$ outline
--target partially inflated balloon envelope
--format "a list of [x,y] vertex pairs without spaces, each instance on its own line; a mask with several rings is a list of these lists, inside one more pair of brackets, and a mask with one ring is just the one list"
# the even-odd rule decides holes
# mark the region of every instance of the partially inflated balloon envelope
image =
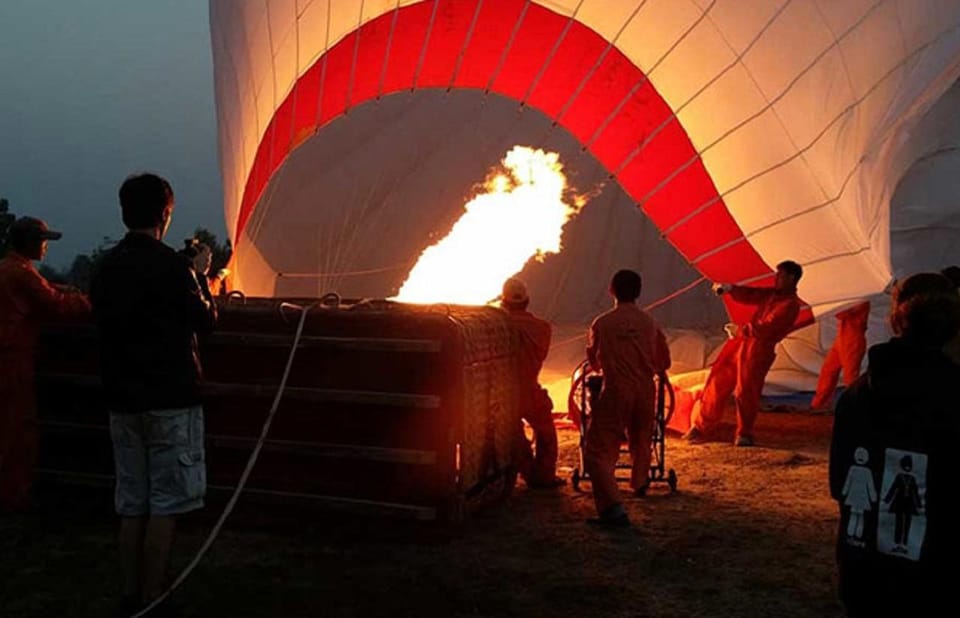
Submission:
[[[346,296],[387,297],[395,295],[421,253],[448,234],[495,165],[516,145],[557,153],[570,185],[590,199],[564,230],[563,250],[524,267],[534,309],[558,323],[582,325],[610,303],[605,295],[608,278],[619,267],[637,268],[645,277],[644,300],[652,301],[698,280],[766,284],[778,262],[792,258],[806,269],[799,291],[806,304],[798,326],[852,302],[881,292],[894,276],[911,270],[942,267],[956,241],[958,113],[955,82],[960,72],[960,1],[947,0],[211,0],[210,13],[226,222],[237,253],[232,265],[234,285],[249,294],[299,296],[337,291]],[[699,327],[745,320],[751,310],[716,298],[704,284],[661,308],[657,318],[672,327]]]

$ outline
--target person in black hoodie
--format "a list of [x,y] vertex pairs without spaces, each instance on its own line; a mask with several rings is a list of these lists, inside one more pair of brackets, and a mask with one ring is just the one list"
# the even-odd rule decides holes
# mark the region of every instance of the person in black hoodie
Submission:
[[850,616],[922,614],[953,599],[952,565],[960,549],[956,492],[960,484],[960,417],[957,413],[957,386],[960,382],[960,367],[947,358],[942,347],[960,331],[960,299],[952,283],[941,274],[923,273],[906,278],[895,290],[891,318],[895,338],[870,349],[868,371],[844,393],[837,405],[830,456],[829,477],[832,497],[838,502],[840,517],[837,544],[840,596]]

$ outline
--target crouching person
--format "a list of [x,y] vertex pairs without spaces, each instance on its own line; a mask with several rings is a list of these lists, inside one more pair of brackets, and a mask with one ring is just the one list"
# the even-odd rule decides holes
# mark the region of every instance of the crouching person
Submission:
[[115,507],[122,520],[119,539],[123,582],[122,612],[133,612],[158,597],[163,591],[176,516],[203,507],[206,487],[204,456],[204,424],[200,398],[201,369],[197,349],[197,335],[212,331],[216,320],[216,309],[202,276],[198,276],[192,263],[162,242],[174,208],[174,195],[167,181],[150,173],[129,177],[120,188],[119,199],[127,236],[103,257],[91,283],[91,299],[100,337],[102,378],[109,408],[116,477]]
[[558,439],[552,416],[553,403],[547,391],[539,385],[538,379],[543,363],[549,351],[552,329],[549,322],[537,317],[527,310],[530,300],[526,285],[519,279],[511,278],[502,286],[501,305],[507,312],[518,333],[520,342],[519,361],[519,400],[522,418],[533,428],[536,451],[535,455],[521,428],[519,428],[520,456],[519,472],[529,487],[535,489],[550,489],[562,486],[566,482],[555,475],[558,456]]
[[652,433],[654,429],[656,398],[655,376],[664,375],[671,362],[665,336],[654,319],[635,304],[641,292],[642,280],[637,272],[622,269],[613,276],[609,290],[616,302],[614,308],[596,318],[590,328],[587,354],[591,366],[603,372],[603,384],[586,437],[585,467],[592,481],[594,499],[599,516],[587,523],[616,527],[629,525],[629,519],[623,507],[615,475],[615,469],[623,436],[626,430],[632,461],[631,486],[638,497],[645,494],[649,481]]

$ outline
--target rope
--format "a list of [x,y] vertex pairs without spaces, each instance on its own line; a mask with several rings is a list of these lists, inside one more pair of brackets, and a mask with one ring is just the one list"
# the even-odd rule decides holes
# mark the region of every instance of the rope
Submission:
[[409,268],[415,263],[411,260],[402,264],[363,270],[333,272],[325,273],[287,273],[283,272],[277,273],[278,278],[327,278],[349,276],[357,276],[387,272],[398,270],[402,268]]
[[[211,532],[193,559],[166,590],[146,607],[135,614],[130,618],[140,618],[146,615],[169,597],[192,573],[206,554],[218,536],[225,522],[232,512],[240,496],[257,461],[283,396],[301,338],[308,313],[315,305],[301,306],[290,303],[282,303],[280,308],[289,307],[299,309],[301,313],[285,368],[276,394],[255,446],[238,483],[231,497]],[[661,306],[694,288],[704,281],[704,276],[656,301],[645,306],[645,311]],[[552,348],[584,338],[585,334],[553,344]]]
[[424,36],[424,40],[421,49],[411,85],[410,93],[414,92],[418,86],[418,80],[424,64],[429,42],[432,34],[436,19],[440,2],[438,0],[433,3],[433,5],[428,26]]
[[147,606],[135,614],[130,618],[139,618],[146,615],[170,596],[189,576],[205,555],[214,542],[226,520],[232,512],[239,497],[245,486],[260,453],[276,413],[287,383],[295,356],[302,336],[306,318],[309,312],[315,305],[303,306],[294,305],[290,303],[283,303],[281,307],[285,306],[297,308],[302,312],[294,337],[292,346],[280,384],[256,444],[238,483],[226,507],[209,535],[194,558],[167,589]]
[[[619,115],[621,111],[640,89],[643,85],[649,82],[652,74],[666,59],[693,31],[706,17],[716,4],[716,0],[713,0],[700,15],[682,34],[657,60],[648,70],[643,72],[641,77],[621,100],[617,105],[597,127],[590,139],[585,143],[582,152],[587,150],[597,140],[607,127]],[[614,178],[619,170],[611,170],[610,178]]]
[[701,277],[687,285],[664,297],[656,301],[645,306],[644,310],[649,311],[661,306],[693,289],[708,279],[704,276]]
[[[695,288],[708,279],[702,276],[694,281],[655,301],[644,306],[642,310],[649,311],[659,307],[673,300]],[[583,334],[565,339],[555,343],[550,346],[551,350],[558,347],[577,341],[584,339],[586,335]]]
[[453,88],[463,63],[464,58],[471,41],[483,7],[483,0],[478,0],[474,13],[462,45],[458,54],[453,73],[450,78],[446,91],[449,93]]
[[351,109],[353,89],[355,82],[357,61],[359,53],[361,41],[364,6],[364,0],[361,0],[359,4],[359,12],[356,30],[354,31],[356,35],[355,39],[348,84],[346,89],[345,104],[343,114],[347,115]]
[[[530,4],[530,0],[527,0],[524,4],[519,15],[508,40],[504,47],[497,65],[491,74],[484,89],[484,96],[488,95],[501,71],[511,50],[517,34],[523,22]],[[555,43],[555,50],[559,43]],[[580,0],[581,5],[584,0]]]
[[[628,27],[636,16],[645,5],[648,0],[641,0],[629,16],[624,22],[613,38],[608,41],[605,48],[596,59],[590,69],[583,77],[579,83],[560,110],[553,119],[553,124],[556,125],[567,113],[588,83],[603,64],[610,51],[616,48],[616,44],[623,33]],[[577,8],[579,11],[580,5]]]
[[[540,82],[547,69],[552,62],[562,43],[576,20],[576,17],[584,1],[581,0],[570,16],[562,31],[554,42],[553,46],[545,59],[529,84],[520,102],[519,108],[522,110],[526,108],[529,99]],[[521,15],[521,18],[525,17],[526,9],[530,2],[528,1],[524,7],[524,11]],[[552,133],[554,127],[551,125],[547,132]]]
[[381,69],[376,98],[379,101],[383,94],[383,89],[387,73],[390,57],[390,53],[392,49],[392,44],[398,21],[400,6],[400,0],[397,0],[396,6],[393,12],[391,27],[388,37],[384,59]]

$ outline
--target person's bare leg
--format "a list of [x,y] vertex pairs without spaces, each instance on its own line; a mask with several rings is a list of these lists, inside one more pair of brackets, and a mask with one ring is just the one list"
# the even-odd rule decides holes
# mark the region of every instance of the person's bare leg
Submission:
[[122,594],[125,598],[134,599],[139,599],[141,595],[141,567],[143,556],[144,533],[146,526],[146,517],[122,517],[119,538],[119,544],[121,568],[123,572],[123,585]]
[[171,516],[152,516],[148,521],[144,538],[144,569],[144,602],[150,602],[156,598],[164,591],[165,581],[175,526],[175,518]]

